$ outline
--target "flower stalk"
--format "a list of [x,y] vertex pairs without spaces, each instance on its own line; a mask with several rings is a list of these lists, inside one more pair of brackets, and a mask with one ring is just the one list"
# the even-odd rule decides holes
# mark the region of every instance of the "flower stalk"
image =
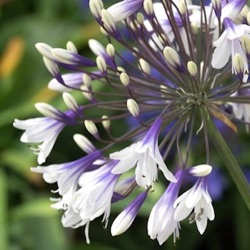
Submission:
[[229,147],[228,146],[221,134],[216,127],[213,122],[210,115],[208,113],[204,108],[201,108],[202,116],[205,121],[207,129],[208,134],[217,150],[220,156],[226,163],[225,165],[231,176],[241,195],[249,210],[250,210],[250,186],[238,163]]

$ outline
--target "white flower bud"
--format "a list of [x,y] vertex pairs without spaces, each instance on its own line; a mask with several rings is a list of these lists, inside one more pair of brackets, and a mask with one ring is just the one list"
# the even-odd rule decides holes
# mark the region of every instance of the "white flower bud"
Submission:
[[187,11],[186,3],[182,0],[178,2],[178,8],[181,14],[184,15],[188,12]]
[[90,10],[94,17],[99,18],[101,17],[101,12],[103,8],[103,2],[100,0],[90,0],[89,3]]
[[245,4],[241,11],[241,15],[247,19],[247,16],[250,11],[250,8],[246,5]]
[[111,43],[107,45],[106,49],[107,53],[110,57],[114,57],[115,55],[115,49],[113,45],[113,43],[112,45]]
[[129,76],[124,72],[123,71],[120,75],[120,79],[123,85],[126,87],[129,85],[130,81]]
[[68,41],[66,45],[67,50],[72,52],[76,54],[78,54],[77,48],[76,47],[73,42],[69,41]]
[[136,18],[137,22],[141,25],[144,23],[144,17],[142,13],[137,13]]
[[86,120],[85,119],[84,124],[88,132],[96,138],[99,138],[99,134],[96,126],[94,122],[90,120]]
[[53,58],[51,54],[51,51],[52,47],[45,43],[36,43],[35,48],[36,46],[36,48],[43,57],[44,55],[44,57],[52,59]]
[[144,59],[140,58],[139,61],[140,66],[143,72],[147,74],[150,74],[151,70],[150,66]]
[[103,35],[107,37],[108,35],[109,37],[109,35],[106,30],[102,27],[100,27],[100,30]]
[[111,227],[111,232],[112,236],[115,236],[121,234],[127,230],[131,225],[136,217],[137,214],[139,210],[146,198],[147,194],[148,193],[141,193],[140,195],[136,197],[136,199],[129,204],[116,218],[113,223]]
[[104,59],[100,56],[99,55],[96,59],[97,66],[98,68],[101,72],[105,72],[107,69],[107,65]]
[[92,83],[91,85],[92,81],[90,77],[90,76],[85,73],[83,73],[82,78],[83,84],[88,88],[86,89],[91,89],[92,87]]
[[187,64],[187,68],[191,76],[195,77],[197,74],[197,66],[193,61],[189,61]]
[[163,53],[164,56],[167,61],[171,66],[176,67],[179,65],[181,65],[180,58],[176,51],[172,48],[168,46],[164,48]]
[[54,75],[58,74],[60,72],[59,69],[58,65],[48,58],[47,57],[43,57],[43,60],[46,67],[51,74]]
[[93,100],[93,96],[91,92],[91,90],[86,86],[84,85],[79,88],[82,90],[82,94],[89,100],[91,100],[89,101]]
[[51,53],[54,58],[58,61],[62,63],[69,64],[73,64],[72,59],[74,59],[74,55],[69,51],[64,49],[58,48],[53,48],[55,49],[51,49]]
[[74,97],[70,94],[66,92],[64,92],[62,96],[63,96],[63,99],[67,107],[75,112],[78,112],[79,111],[79,107]]
[[104,24],[108,31],[109,30],[111,32],[115,30],[117,30],[116,25],[111,14],[105,9],[102,9],[102,20]]
[[62,112],[55,108],[53,106],[46,103],[36,103],[35,106],[38,111],[45,116],[48,117],[53,118],[51,119],[62,120],[64,116],[64,114]]
[[105,130],[109,131],[110,127],[110,121],[108,117],[109,116],[103,115],[102,118],[102,124],[105,129]]
[[73,137],[73,138],[75,142],[82,150],[88,154],[94,151],[95,149],[94,145],[84,136],[80,134],[75,134]]
[[129,24],[130,28],[135,32],[139,27],[139,25],[135,19],[132,23],[132,20]]
[[131,99],[128,99],[127,102],[127,107],[129,111],[132,115],[132,116],[137,117],[138,117],[140,112],[139,107],[135,100]]
[[152,0],[144,0],[143,5],[143,7],[145,11],[148,15],[153,15],[154,12]]
[[212,167],[210,165],[206,164],[200,164],[202,165],[198,165],[193,167],[189,169],[188,168],[188,172],[194,176],[198,177],[202,177],[206,176],[210,174],[212,170]]

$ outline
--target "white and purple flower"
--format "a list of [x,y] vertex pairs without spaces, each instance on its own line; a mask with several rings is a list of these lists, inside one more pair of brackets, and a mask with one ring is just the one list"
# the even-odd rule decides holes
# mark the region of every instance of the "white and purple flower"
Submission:
[[175,209],[174,204],[176,200],[183,180],[185,173],[184,171],[178,171],[175,176],[178,181],[174,183],[170,183],[168,187],[164,193],[158,201],[154,206],[150,214],[148,221],[148,234],[151,239],[157,239],[161,246],[169,237],[169,236],[173,234],[174,242],[179,238],[179,233],[180,225],[178,221],[174,219]]
[[[214,220],[215,216],[214,211],[212,204],[212,200],[208,192],[207,181],[207,177],[203,177],[198,179],[193,187],[178,197],[174,204],[174,206],[176,209],[174,216],[175,221],[182,221],[190,215],[189,219],[190,223],[195,222],[198,230],[202,235],[207,227],[207,220],[209,219],[210,221]],[[191,215],[191,213],[194,209],[194,211]]]
[[[55,109],[55,113],[50,116],[52,117],[45,117],[33,118],[25,120],[21,120],[15,119],[13,126],[17,128],[26,131],[22,135],[20,140],[25,143],[30,144],[32,149],[34,153],[38,154],[38,163],[41,164],[45,162],[53,147],[59,134],[63,130],[65,126],[70,125],[76,125],[77,123],[76,117],[82,114],[76,114],[74,111],[70,110],[63,113]],[[35,106],[38,108],[38,105]]]
[[119,160],[119,162],[112,171],[113,173],[120,174],[125,172],[132,168],[136,165],[135,176],[137,182],[139,186],[146,188],[154,186],[154,182],[158,180],[158,168],[162,171],[166,179],[170,181],[175,182],[176,180],[172,173],[168,169],[163,160],[158,147],[158,138],[162,122],[162,118],[157,118],[145,136],[142,140],[118,152],[110,154],[111,159]]

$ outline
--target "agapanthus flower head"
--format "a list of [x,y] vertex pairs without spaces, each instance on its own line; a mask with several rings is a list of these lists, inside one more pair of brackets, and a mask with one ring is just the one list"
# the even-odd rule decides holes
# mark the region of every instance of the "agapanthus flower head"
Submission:
[[[191,222],[195,221],[200,233],[204,233],[208,220],[214,220],[214,212],[211,199],[207,189],[207,177],[213,169],[210,165],[213,157],[210,145],[212,141],[222,157],[230,157],[225,162],[233,169],[237,164],[213,122],[217,118],[233,131],[237,131],[236,121],[246,125],[249,125],[249,100],[248,67],[250,55],[250,39],[249,16],[245,8],[246,0],[214,1],[210,4],[201,0],[197,6],[188,0],[133,0],[117,1],[114,5],[108,6],[100,0],[89,0],[89,8],[107,41],[102,43],[89,39],[89,47],[94,56],[90,58],[79,54],[77,48],[72,42],[68,42],[65,49],[55,47],[42,43],[35,44],[53,78],[49,83],[49,88],[63,93],[64,101],[69,110],[64,112],[45,104],[35,105],[46,117],[23,121],[15,121],[14,126],[20,129],[26,130],[21,138],[23,142],[40,143],[38,161],[40,165],[45,161],[64,126],[78,126],[79,130],[73,137],[77,144],[85,153],[76,160],[44,167],[38,166],[35,171],[43,174],[45,181],[58,184],[59,199],[53,205],[54,209],[64,209],[63,226],[70,227],[86,226],[86,236],[88,241],[88,228],[90,221],[102,215],[107,223],[112,203],[123,200],[136,191],[141,194],[116,218],[112,228],[112,234],[119,234],[127,230],[134,220],[139,210],[160,180],[169,186],[151,211],[148,223],[148,234],[162,245],[172,233],[175,241],[179,236],[180,222],[192,213]],[[177,198],[184,178],[190,174],[197,179],[193,187]],[[83,100],[80,106],[69,92],[81,92]],[[198,165],[192,155],[198,152],[203,163]],[[246,197],[246,184],[240,184],[241,193]],[[239,169],[230,171],[233,178]],[[243,175],[239,174],[236,178],[243,180]],[[119,131],[114,130],[120,125]]]

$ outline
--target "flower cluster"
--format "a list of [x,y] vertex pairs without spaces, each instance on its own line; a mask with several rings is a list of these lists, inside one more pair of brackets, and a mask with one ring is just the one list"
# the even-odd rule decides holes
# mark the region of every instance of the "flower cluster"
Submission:
[[[111,226],[112,235],[121,234],[130,227],[141,207],[160,179],[170,183],[160,199],[153,207],[148,220],[148,233],[151,239],[157,239],[161,245],[173,234],[175,241],[179,236],[180,222],[189,216],[190,223],[195,222],[199,233],[203,234],[207,226],[207,220],[212,221],[215,217],[208,189],[207,178],[211,171],[210,152],[211,123],[213,119],[219,120],[235,132],[237,128],[234,122],[238,121],[248,126],[250,121],[249,106],[248,62],[250,54],[250,11],[245,5],[247,0],[214,0],[206,6],[202,0],[198,6],[187,0],[123,0],[105,9],[102,0],[89,0],[89,7],[103,34],[107,39],[107,44],[103,45],[94,39],[89,39],[89,47],[96,59],[88,58],[79,54],[76,47],[72,42],[68,42],[65,49],[52,47],[43,43],[37,43],[36,47],[43,57],[45,65],[54,78],[48,84],[50,89],[60,92],[68,110],[62,111],[48,104],[38,103],[34,106],[44,116],[23,121],[15,120],[14,126],[25,131],[21,138],[22,142],[32,144],[32,149],[38,156],[38,166],[31,170],[42,174],[45,181],[49,183],[57,183],[59,199],[53,199],[53,208],[63,210],[62,224],[66,227],[74,227],[85,226],[86,238],[89,243],[88,229],[90,221],[102,215],[107,227],[112,203],[117,202],[136,192],[138,196],[120,213]],[[59,134],[67,126],[78,126],[81,132],[84,125],[86,135],[76,134],[72,137],[76,143],[84,152],[84,157],[65,163],[41,166],[49,155]],[[202,164],[191,161],[192,145],[199,141],[204,160]],[[183,181],[187,175],[195,176],[196,181],[193,187],[179,196]],[[114,135],[112,125],[123,124],[123,134]],[[83,93],[81,105],[74,97],[75,93]],[[173,164],[172,154],[178,159],[178,164]],[[127,171],[133,174],[128,179]]]

